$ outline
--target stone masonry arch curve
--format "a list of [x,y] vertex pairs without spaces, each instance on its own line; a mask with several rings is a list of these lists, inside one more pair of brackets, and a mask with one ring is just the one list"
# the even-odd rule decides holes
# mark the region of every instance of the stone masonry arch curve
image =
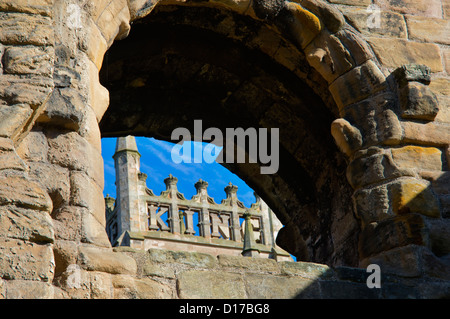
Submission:
[[[406,66],[393,72],[379,64],[377,58],[359,32],[349,25],[341,12],[324,1],[208,1],[202,2],[126,0],[111,1],[59,2],[50,7],[16,4],[8,7],[6,16],[25,28],[27,23],[21,20],[26,14],[37,29],[26,36],[4,35],[0,49],[5,72],[1,79],[10,85],[1,94],[7,121],[1,123],[1,150],[8,159],[2,168],[0,200],[3,215],[19,222],[22,215],[35,221],[20,228],[9,227],[3,236],[8,242],[4,249],[21,250],[19,241],[24,241],[36,261],[19,270],[2,270],[2,278],[9,280],[6,288],[36,283],[45,296],[90,296],[95,281],[106,277],[103,273],[133,275],[137,266],[127,257],[116,258],[112,252],[104,230],[104,204],[102,196],[103,182],[99,124],[108,108],[109,92],[100,84],[99,74],[105,54],[115,40],[125,39],[130,32],[130,25],[144,21],[156,6],[162,11],[177,7],[220,10],[252,19],[260,25],[261,37],[256,36],[249,40],[237,29],[227,29],[225,25],[211,25],[211,31],[232,39],[246,42],[246,47],[263,53],[306,85],[319,98],[331,119],[328,129],[341,153],[340,158],[329,161],[343,165],[348,184],[336,177],[344,172],[333,171],[349,208],[341,216],[348,217],[356,215],[360,229],[356,249],[350,249],[354,255],[327,261],[333,263],[348,260],[361,266],[374,262],[397,274],[409,273],[409,267],[392,262],[391,254],[404,256],[423,266],[425,275],[431,273],[446,278],[445,262],[439,258],[449,254],[448,238],[443,235],[448,223],[442,223],[445,203],[439,202],[436,189],[422,174],[402,160],[402,154],[412,154],[430,144],[410,134],[416,128],[426,133],[440,108],[428,90],[431,70],[425,66]],[[426,151],[432,159],[431,170],[447,171],[448,140],[443,135],[441,140],[435,139]],[[304,241],[299,222],[285,211],[287,241]],[[320,237],[292,249],[307,260],[315,259],[315,245],[320,245]],[[430,99],[433,107],[414,109],[410,92],[416,90],[423,92],[417,99]],[[36,68],[24,67],[13,46],[18,46],[24,53],[35,57]],[[86,289],[70,285],[73,272],[78,267],[84,269],[82,281],[92,288]],[[103,253],[108,263],[96,262],[93,256]],[[329,252],[325,250],[319,254],[321,262]],[[326,221],[328,233],[334,221]],[[287,158],[293,155],[287,149]]]

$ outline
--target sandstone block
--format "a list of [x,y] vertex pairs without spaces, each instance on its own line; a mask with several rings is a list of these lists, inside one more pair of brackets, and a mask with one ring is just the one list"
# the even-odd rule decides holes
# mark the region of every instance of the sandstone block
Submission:
[[0,97],[10,105],[20,104],[25,105],[29,105],[33,109],[38,108],[47,99],[53,88],[53,81],[47,77],[32,75],[25,77],[19,77],[15,75],[5,74],[0,79]]
[[421,16],[407,15],[406,20],[408,28],[408,32],[409,38],[413,40],[417,40],[425,42],[429,42],[445,44],[450,44],[450,20],[446,19],[441,19],[422,17]]
[[338,31],[345,23],[345,18],[339,10],[332,6],[324,2],[319,1],[315,0],[300,0],[300,4],[305,8],[320,18],[320,19],[325,25],[330,32],[334,33]]
[[93,271],[95,272],[90,272],[90,299],[111,299],[113,291],[112,283],[111,274],[101,272],[97,272]]
[[394,70],[393,74],[397,82],[399,87],[402,88],[410,82],[419,82],[424,84],[429,85],[431,81],[431,70],[428,66],[424,65],[412,64],[404,65]]
[[342,8],[345,16],[348,20],[350,24],[363,34],[368,36],[372,36],[376,34],[383,36],[399,38],[407,38],[407,31],[406,24],[402,15],[398,13],[386,11],[380,11],[380,28],[376,27],[370,28],[368,22],[369,19],[373,13],[368,11],[364,8],[345,7],[347,8]]
[[351,29],[346,26],[339,31],[335,34],[340,40],[342,44],[346,47],[357,66],[358,66],[371,59],[374,58],[374,55],[371,48],[367,42],[363,38],[360,34]]
[[4,63],[4,72],[12,74],[19,74],[23,75],[28,74],[37,74],[45,76],[51,76],[53,71],[54,57],[54,52],[53,47],[44,47],[26,46],[24,47],[18,46],[6,48],[3,59]]
[[362,6],[366,7],[370,5],[373,2],[370,0],[329,0],[329,2],[339,4],[349,5],[356,6]]
[[450,125],[443,123],[432,122],[424,124],[414,122],[406,121],[401,123],[404,134],[403,138],[405,143],[412,143],[421,145],[440,146],[445,146],[449,144],[450,138]]
[[30,179],[40,183],[46,190],[50,197],[52,201],[53,206],[53,210],[57,209],[63,205],[68,204],[70,196],[70,189],[69,170],[60,166],[52,164],[41,162],[31,162],[28,164],[30,169],[29,174]]
[[444,256],[450,253],[450,219],[427,219],[426,224],[429,230],[430,236],[430,247],[432,251],[435,255],[439,257]]
[[57,132],[53,132],[48,135],[49,152],[48,150],[48,158],[51,163],[60,165],[70,169],[84,172],[94,180],[99,187],[103,187],[104,182],[103,173],[103,161],[100,153],[76,132],[61,133]]
[[375,0],[374,3],[379,6],[384,10],[386,9],[408,14],[419,16],[435,17],[440,18],[442,17],[442,6],[440,0]]
[[332,124],[331,129],[331,133],[337,145],[343,153],[344,152],[347,156],[350,156],[357,150],[362,146],[362,137],[360,131],[349,123],[349,122],[344,119],[336,119]]
[[341,115],[360,131],[362,138],[362,146],[381,145],[379,144],[392,145],[399,144],[403,134],[401,126],[397,116],[394,112],[396,105],[395,99],[393,95],[389,93],[383,93],[370,98],[369,98],[357,103],[349,105],[341,110]]
[[18,155],[25,160],[30,161],[39,161],[43,162],[48,160],[47,159],[48,145],[47,140],[43,132],[31,130],[25,137],[19,145],[17,149]]
[[51,17],[53,12],[52,8],[54,0],[35,0],[31,2],[27,0],[4,0],[0,2],[0,11],[22,12],[32,14],[42,15]]
[[83,98],[79,92],[70,88],[56,88],[53,92],[46,104],[46,108],[41,116],[36,120],[40,123],[51,123],[51,125],[56,127],[76,131],[80,128],[81,123],[84,118],[84,110],[86,106]]
[[143,278],[141,279],[135,279],[136,294],[136,298],[141,299],[171,299],[175,298],[175,292],[167,285],[156,281],[149,278]]
[[103,197],[102,190],[93,180],[88,177],[85,173],[77,171],[72,171],[70,177],[71,189],[70,204],[73,205],[88,208],[91,213],[95,216],[98,221],[105,225],[105,205]]
[[11,280],[6,282],[5,292],[6,298],[11,299],[54,299],[54,287],[49,283],[36,281],[26,280]]
[[261,271],[274,273],[279,272],[278,265],[276,261],[272,259],[252,258],[245,257],[241,256],[219,255],[218,257],[219,265],[223,267],[237,268],[244,269],[251,272],[256,272]]
[[335,100],[339,108],[341,109],[345,106],[358,102],[383,89],[386,88],[386,82],[384,76],[372,60],[370,60],[365,63],[355,68],[336,79],[329,87],[329,89]]
[[[12,145],[12,141],[9,139],[0,137],[0,170],[6,170],[13,169],[19,171],[26,171],[27,167],[23,160],[20,158],[13,147],[10,148],[9,145],[13,146]],[[8,141],[6,144],[3,142]]]
[[20,207],[41,210],[49,212],[52,210],[52,203],[50,198],[46,191],[37,183],[23,177],[17,176],[11,176],[9,177],[0,177],[0,205],[7,205],[12,204]]
[[107,7],[103,10],[96,21],[96,23],[104,37],[107,41],[109,47],[115,39],[119,40],[125,38],[128,34],[130,30],[130,25],[129,23],[131,19],[130,12],[128,8],[127,1],[123,0],[118,0],[120,1],[109,2]]
[[20,13],[0,12],[0,40],[3,44],[22,45],[27,45],[27,44],[44,46],[45,45],[52,45],[54,41],[54,37],[52,20],[48,17],[37,15],[29,15]]
[[74,206],[64,206],[54,211],[52,215],[55,232],[55,238],[64,240],[73,241],[80,241],[81,237],[80,229],[81,229],[81,220],[82,211],[87,209],[86,208]]
[[150,260],[155,262],[164,263],[178,263],[196,267],[209,268],[214,268],[217,264],[217,259],[211,255],[204,253],[193,252],[175,251],[159,249],[150,249],[148,252]]
[[436,116],[439,111],[438,105],[438,101],[435,94],[429,89],[429,87],[417,82],[410,82],[400,90],[399,95],[400,103],[402,110],[402,117],[409,119],[416,119],[427,120],[432,121]]
[[368,224],[361,233],[358,248],[360,256],[363,259],[381,252],[390,250],[395,248],[413,244],[425,246],[429,243],[428,231],[426,229],[424,220],[422,216],[415,214],[409,214],[407,215],[399,216]]
[[112,250],[107,249],[89,246],[84,246],[79,248],[81,265],[83,268],[89,271],[94,271],[105,272],[111,274],[128,274],[132,275],[136,274],[137,268],[135,260],[125,254],[111,251]]
[[[179,297],[183,299],[213,299],[222,298],[227,299],[246,298],[245,286],[241,275],[236,273],[224,272],[201,271],[199,270],[191,270],[189,271],[185,271],[180,274],[178,278],[178,289]],[[201,285],[197,284],[201,282]]]
[[333,277],[334,272],[331,268],[326,265],[309,262],[292,262],[287,261],[287,262],[280,262],[282,273],[291,276],[299,276],[316,280],[321,279],[325,279]]
[[328,83],[332,83],[338,77],[351,69],[356,64],[350,53],[337,36],[330,34],[327,30],[323,30],[304,50],[309,64],[321,74]]
[[393,211],[399,214],[410,213],[416,213],[435,218],[440,217],[440,211],[438,199],[435,196],[431,190],[430,185],[427,181],[407,178],[399,181],[391,185]]
[[21,240],[9,239],[11,240],[2,239],[0,249],[0,277],[7,279],[31,280],[48,282],[52,281],[54,273],[54,264],[53,251],[50,244],[43,245],[29,242],[25,242]]
[[293,2],[286,2],[286,7],[293,16],[291,26],[291,31],[293,36],[297,42],[299,46],[303,49],[319,34],[322,29],[321,22],[318,17],[298,4]]
[[393,161],[391,156],[389,153],[374,147],[360,152],[360,153],[365,155],[356,158],[347,166],[347,178],[353,188],[357,188],[379,182],[385,180],[403,176],[408,174],[408,172],[399,168]]
[[[429,66],[432,72],[439,72],[443,71],[443,66],[441,61],[440,48],[435,44],[414,42],[401,39],[395,39],[379,38],[369,37],[368,41],[372,47],[377,57],[383,65],[383,66],[391,68],[396,68],[402,65],[414,63],[415,64],[421,64]],[[402,51],[402,55],[398,53]]]
[[399,167],[412,168],[416,168],[422,170],[442,170],[442,151],[436,148],[432,147],[423,147],[415,146],[409,145],[411,146],[407,146],[399,148],[392,148],[392,154],[394,161]]
[[13,238],[42,243],[45,242],[50,243],[54,241],[54,229],[50,215],[44,212],[35,210],[22,209],[12,206],[2,206],[0,209],[0,237]]
[[26,124],[32,113],[32,109],[26,104],[16,104],[14,105],[0,105],[0,137],[15,137],[23,128]]
[[244,277],[247,289],[248,298],[253,299],[281,299],[304,298],[316,298],[320,297],[318,283],[311,279],[296,277],[285,277],[272,275],[254,274],[246,274]]
[[102,247],[111,247],[111,244],[107,236],[104,225],[95,218],[93,214],[86,210],[82,210],[81,238],[81,242],[87,243]]

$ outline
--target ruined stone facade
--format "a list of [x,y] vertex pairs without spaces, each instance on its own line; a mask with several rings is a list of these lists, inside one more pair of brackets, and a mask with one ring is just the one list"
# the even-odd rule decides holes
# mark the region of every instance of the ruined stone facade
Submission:
[[[237,295],[221,295],[211,288],[207,297],[252,297],[265,290],[263,297],[274,297],[262,284],[276,287],[277,283],[294,288],[280,297],[302,296],[305,286],[285,270],[313,262],[331,266],[332,277],[313,277],[312,270],[300,273],[318,286],[313,297],[334,297],[331,287],[364,289],[364,284],[354,282],[359,268],[378,263],[388,281],[373,297],[406,297],[429,298],[449,296],[450,212],[450,123],[449,98],[450,46],[449,25],[450,6],[447,0],[333,0],[259,1],[97,0],[0,0],[0,298],[170,298],[205,297],[196,290],[200,271],[212,288],[216,272],[226,274],[218,286],[236,285]],[[103,171],[100,141],[102,136],[145,135],[167,140],[175,127],[187,127],[197,118],[214,127],[280,127],[280,169],[276,174],[261,176],[257,164],[231,164],[227,167],[247,182],[275,212],[285,227],[278,233],[277,244],[304,262],[283,264],[265,260],[264,270],[248,266],[246,257],[203,257],[212,262],[183,266],[183,260],[195,258],[169,252],[156,261],[153,250],[146,253],[111,248],[106,232]],[[366,10],[373,3],[382,11]],[[349,269],[350,276],[342,276],[341,269]],[[147,260],[156,271],[143,267]]]

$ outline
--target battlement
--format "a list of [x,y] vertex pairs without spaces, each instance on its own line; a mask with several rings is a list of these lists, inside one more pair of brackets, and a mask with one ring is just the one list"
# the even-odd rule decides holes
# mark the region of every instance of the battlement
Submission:
[[105,200],[106,212],[106,227],[108,236],[113,246],[125,246],[146,250],[153,248],[201,252],[216,255],[240,255],[290,261],[290,255],[275,244],[276,235],[282,225],[264,201],[255,192],[255,202],[248,208],[237,197],[238,187],[230,183],[224,189],[227,197],[217,204],[207,193],[208,183],[201,179],[194,185],[198,193],[188,200],[177,188],[178,179],[170,174],[164,181],[166,188],[158,197],[146,184],[147,175],[139,171],[140,156],[133,136],[118,138],[115,155],[117,199],[107,196]]

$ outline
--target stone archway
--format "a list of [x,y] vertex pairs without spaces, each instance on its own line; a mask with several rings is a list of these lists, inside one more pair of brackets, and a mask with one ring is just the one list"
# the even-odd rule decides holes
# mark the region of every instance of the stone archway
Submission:
[[[336,8],[322,1],[305,0],[297,2],[271,1],[215,1],[195,2],[159,1],[160,14],[206,10],[223,13],[223,24],[196,25],[188,16],[180,22],[195,28],[204,27],[202,32],[243,44],[241,55],[248,50],[257,51],[271,60],[273,67],[265,76],[274,83],[283,72],[282,86],[288,89],[289,98],[306,105],[289,85],[295,82],[324,112],[319,115],[325,120],[316,128],[321,134],[331,127],[331,136],[320,135],[324,142],[320,159],[326,159],[333,186],[340,187],[330,200],[325,197],[327,181],[319,177],[308,182],[314,189],[314,201],[301,203],[308,195],[308,187],[291,188],[297,181],[289,181],[287,172],[280,172],[277,186],[281,193],[293,192],[295,202],[280,204],[281,218],[287,225],[285,237],[297,243],[289,249],[306,259],[327,260],[330,247],[336,248],[332,232],[349,219],[353,224],[353,208],[361,228],[357,249],[349,249],[353,256],[345,256],[344,248],[331,262],[359,262],[362,267],[374,261],[394,273],[446,275],[445,263],[437,257],[449,254],[446,235],[447,223],[443,222],[443,204],[437,201],[436,188],[447,185],[445,181],[431,185],[404,157],[425,158],[433,171],[446,171],[444,151],[448,153],[448,132],[438,126],[425,126],[435,117],[437,104],[427,90],[429,72],[426,68],[406,67],[393,73],[381,67],[366,41],[348,24]],[[31,286],[38,295],[64,295],[57,287],[68,278],[69,265],[78,265],[89,272],[83,274],[83,281],[91,288],[98,279],[112,273],[132,274],[136,271],[133,261],[111,252],[104,228],[103,181],[99,123],[105,114],[105,120],[113,125],[114,109],[108,114],[109,95],[98,79],[105,53],[115,40],[127,38],[131,22],[145,21],[157,3],[129,0],[87,2],[82,5],[66,2],[37,6],[18,3],[9,8],[2,21],[19,26],[2,35],[0,51],[3,55],[1,145],[2,166],[0,200],[2,215],[12,222],[3,223],[4,257],[11,252],[22,257],[24,267],[12,268],[7,264],[15,261],[8,256],[2,269],[2,278],[8,279],[7,291]],[[304,182],[308,174],[295,165],[310,160],[304,150],[309,145],[314,152],[315,140],[304,139],[305,145],[289,145],[287,134],[284,140],[285,157]],[[426,135],[433,130],[442,130],[442,136],[430,147],[417,137],[418,131]],[[311,220],[305,228],[302,218],[290,215],[297,203],[304,204]],[[269,203],[276,204],[276,194],[255,177],[252,186],[260,187]],[[118,135],[135,130],[137,126],[121,128],[121,133],[104,125],[103,131]],[[236,167],[232,169],[251,180],[250,169]],[[232,24],[239,21],[256,28],[243,31]],[[165,132],[156,128],[142,133],[164,136]],[[68,288],[76,296],[86,296],[86,290]],[[424,108],[414,108],[422,98],[431,100]],[[92,256],[105,253],[106,263],[97,262]],[[332,135],[341,154],[329,143]],[[281,92],[273,92],[275,102],[280,101]],[[276,112],[266,125],[270,126],[277,118]],[[21,56],[32,57],[31,67]],[[333,207],[343,208],[334,217]],[[279,124],[291,124],[278,116]],[[260,120],[247,109],[249,118]],[[398,256],[409,264],[398,264]],[[83,23],[81,29],[76,22],[78,18]],[[303,133],[311,136],[312,129]]]

